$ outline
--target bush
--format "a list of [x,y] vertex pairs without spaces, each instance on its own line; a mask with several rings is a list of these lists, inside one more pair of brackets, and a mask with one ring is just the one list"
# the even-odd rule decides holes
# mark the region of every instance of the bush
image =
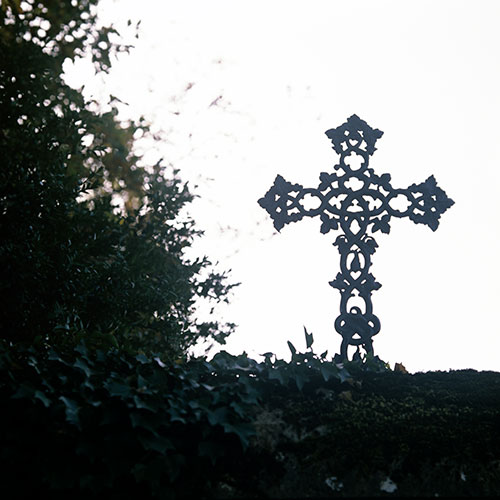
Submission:
[[99,111],[85,101],[80,91],[69,88],[61,78],[63,61],[89,53],[98,71],[109,71],[112,55],[130,49],[119,44],[116,31],[111,27],[97,28],[94,0],[80,2],[48,1],[23,3],[24,12],[15,1],[0,4],[0,159],[0,263],[1,337],[13,343],[70,349],[84,338],[89,347],[102,348],[119,346],[132,352],[161,352],[170,359],[185,356],[188,348],[200,340],[209,339],[222,342],[233,329],[233,324],[199,323],[193,317],[195,301],[200,298],[225,302],[233,285],[226,283],[226,273],[215,271],[206,257],[193,260],[186,259],[184,252],[200,234],[189,217],[180,214],[193,198],[188,186],[179,179],[177,170],[158,164],[146,166],[134,151],[134,137],[138,131],[145,137],[152,138],[145,119],[122,124],[117,116],[116,99],[112,99],[108,111]]

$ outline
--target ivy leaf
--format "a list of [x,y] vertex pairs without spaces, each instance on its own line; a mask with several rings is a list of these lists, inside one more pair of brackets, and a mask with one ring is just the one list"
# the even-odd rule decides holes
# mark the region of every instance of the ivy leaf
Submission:
[[66,421],[80,428],[79,411],[79,407],[76,401],[73,400],[64,396],[60,396],[59,399],[64,403],[65,407]]
[[153,392],[148,386],[148,382],[142,375],[138,374],[137,379],[137,391],[141,394],[146,394],[150,395],[154,393]]
[[173,422],[177,421],[183,424],[186,424],[186,420],[182,415],[179,408],[173,406],[169,408],[168,412],[171,418],[170,417],[171,422]]
[[283,370],[278,368],[274,368],[270,370],[269,375],[269,379],[272,380],[278,380],[279,383],[283,386],[287,385],[288,378],[285,374]]
[[155,436],[147,434],[139,434],[138,439],[146,451],[150,451],[151,450],[156,451],[164,455],[167,450],[175,450],[175,448],[171,441],[167,438],[162,436]]
[[110,381],[106,381],[104,384],[110,395],[124,398],[130,396],[131,390],[129,386],[112,380]]
[[208,413],[208,419],[210,424],[214,426],[219,425],[224,425],[227,421],[227,416],[228,412],[226,407],[221,407],[214,410],[209,410]]
[[303,391],[302,390],[307,379],[301,374],[300,373],[296,373],[295,376],[295,380],[297,387],[299,391]]
[[326,383],[330,378],[336,377],[335,378],[339,378],[339,372],[337,366],[333,363],[322,363],[320,366],[320,371]]
[[129,416],[133,428],[137,428],[139,427],[148,430],[153,436],[158,436],[158,434],[155,427],[154,416],[148,413],[144,414],[143,412],[131,412]]
[[82,356],[88,359],[88,350],[82,340],[75,348],[75,351],[79,353]]
[[68,363],[62,359],[56,351],[52,349],[50,349],[48,355],[48,360],[55,361],[57,361],[65,365],[68,365]]
[[44,405],[47,409],[51,404],[51,400],[48,398],[46,396],[42,391],[38,390],[34,392],[34,398],[36,398],[40,400]]
[[154,357],[154,361],[156,361],[156,362],[161,368],[165,368],[166,366],[164,362],[163,364],[163,361],[158,357]]
[[241,405],[234,401],[233,401],[230,403],[230,407],[234,409],[237,414],[242,418],[245,418],[246,413]]
[[144,354],[140,353],[134,358],[142,364],[148,364],[151,362]]
[[296,349],[290,341],[287,341],[288,346],[292,354],[292,358],[294,358],[295,357],[297,353]]
[[304,329],[306,340],[306,349],[312,348],[311,347],[313,343],[313,337],[312,333],[308,333],[306,328],[304,325]]
[[227,423],[224,424],[224,431],[227,433],[235,433],[239,438],[244,450],[248,449],[249,443],[249,438],[255,435],[255,431],[254,427],[250,424],[245,423],[235,424]]
[[343,383],[347,381],[352,380],[352,377],[348,370],[344,367],[343,367],[337,372],[338,374],[338,376],[341,383]]
[[88,379],[91,376],[92,372],[88,365],[87,365],[83,359],[79,358],[73,363],[73,367],[78,368],[84,372]]

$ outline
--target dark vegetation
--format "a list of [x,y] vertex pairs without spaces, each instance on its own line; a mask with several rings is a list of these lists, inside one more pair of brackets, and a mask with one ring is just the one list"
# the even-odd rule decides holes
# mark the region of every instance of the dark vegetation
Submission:
[[312,353],[294,353],[289,363],[268,355],[262,364],[246,357],[219,353],[211,361],[196,359],[167,365],[158,357],[131,355],[117,349],[90,352],[82,343],[64,357],[50,348],[43,357],[33,349],[2,350],[0,358],[0,394],[3,404],[0,421],[2,487],[25,498],[45,492],[52,498],[83,498],[102,496],[113,498],[277,498],[387,496],[496,496],[500,490],[500,373],[492,372],[459,371],[409,374],[393,371],[377,358],[339,364]]
[[221,352],[212,359],[188,357],[188,349],[200,340],[223,342],[234,326],[198,322],[192,313],[197,299],[226,301],[233,285],[204,258],[190,261],[182,253],[200,233],[182,210],[194,197],[176,171],[159,164],[145,165],[133,147],[138,136],[154,139],[144,118],[124,123],[118,119],[115,97],[106,105],[85,102],[81,92],[67,87],[61,78],[63,60],[86,54],[92,56],[97,71],[108,71],[115,54],[126,51],[112,27],[97,28],[95,12],[96,1],[0,1],[0,299],[0,481],[3,498],[144,498],[382,496],[480,496],[500,493],[500,373],[468,371],[411,375],[391,370],[377,357],[343,363],[312,353],[312,336],[306,333],[307,353],[298,353],[291,344],[292,360],[287,363],[268,353],[263,363]]
[[[102,112],[96,103],[86,103],[81,92],[65,85],[61,77],[63,61],[89,53],[97,71],[108,71],[114,54],[127,50],[112,28],[97,29],[94,7],[98,0],[25,2],[22,12],[17,1],[3,2],[0,11],[0,156],[2,163],[0,174],[0,267],[2,271],[0,325],[3,338],[11,342],[70,348],[82,340],[95,347],[115,346],[133,352],[159,352],[171,359],[184,356],[187,349],[199,340],[208,339],[223,341],[234,325],[197,324],[192,315],[195,300],[202,298],[224,301],[233,285],[226,283],[225,274],[214,270],[206,257],[190,261],[182,253],[199,234],[190,218],[180,212],[194,197],[175,171],[159,164],[145,165],[134,150],[134,136],[154,140],[145,119],[123,123],[118,120],[115,97]],[[114,206],[118,198],[125,202],[122,210]]]

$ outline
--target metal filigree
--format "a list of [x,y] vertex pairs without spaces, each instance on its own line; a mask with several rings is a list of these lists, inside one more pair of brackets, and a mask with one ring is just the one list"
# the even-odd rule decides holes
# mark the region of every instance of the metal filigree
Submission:
[[[370,156],[375,152],[376,141],[383,135],[382,131],[373,128],[354,114],[341,126],[326,132],[340,158],[333,173],[320,173],[320,185],[316,188],[305,188],[299,184],[291,184],[278,174],[273,185],[259,203],[272,217],[275,227],[279,232],[287,223],[300,221],[305,216],[319,216],[321,221],[321,233],[325,234],[332,230],[342,229],[343,233],[334,241],[340,253],[340,271],[330,285],[341,293],[340,315],[335,319],[335,328],[342,337],[341,356],[346,359],[348,346],[362,346],[367,353],[373,353],[372,337],[380,331],[380,321],[374,313],[370,294],[381,287],[369,271],[372,257],[378,245],[370,234],[378,232],[389,233],[391,217],[409,217],[414,223],[427,225],[434,231],[438,228],[440,216],[455,203],[437,185],[433,175],[419,185],[413,184],[405,189],[392,188],[390,174],[376,175],[369,165]],[[360,298],[362,306],[349,304],[353,298]],[[316,207],[310,208],[315,201]]]

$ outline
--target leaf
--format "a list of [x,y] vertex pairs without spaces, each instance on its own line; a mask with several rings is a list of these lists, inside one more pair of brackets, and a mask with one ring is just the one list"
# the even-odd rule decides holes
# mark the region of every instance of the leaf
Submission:
[[352,380],[352,376],[345,367],[341,367],[337,373],[341,383],[343,383],[349,380]]
[[272,352],[266,352],[262,354],[259,355],[262,356],[265,358],[264,362],[267,366],[267,364],[272,365],[273,363],[271,359],[274,355],[275,358],[275,354]]
[[143,446],[145,450],[149,451],[151,450],[156,451],[162,454],[165,454],[167,450],[175,450],[175,448],[171,441],[167,438],[162,436],[155,436],[147,434],[142,433],[138,435],[138,439]]
[[89,379],[92,373],[92,372],[88,365],[80,358],[79,358],[73,363],[73,367],[78,368],[84,372],[87,377]]
[[142,394],[150,394],[154,393],[150,390],[148,386],[148,382],[142,375],[138,374],[137,379],[137,390]]
[[40,371],[38,367],[38,360],[33,356],[29,356],[28,360],[28,364],[32,367],[33,367],[37,374],[40,374]]
[[173,422],[177,421],[183,424],[186,424],[186,420],[182,415],[179,409],[173,406],[168,409],[168,412],[170,416],[170,421]]
[[82,340],[75,348],[75,351],[82,355],[83,357],[87,357],[88,355],[88,350]]
[[239,438],[244,450],[248,449],[249,443],[249,438],[256,434],[254,427],[250,424],[246,423],[234,424],[228,423],[224,423],[224,431],[227,433],[235,433]]
[[334,378],[339,378],[338,372],[339,373],[337,366],[333,363],[322,363],[320,366],[320,371],[325,381],[327,381],[331,378],[336,377]]
[[360,362],[362,361],[360,352],[359,347],[359,345],[356,351],[353,356],[352,361],[355,362]]
[[66,421],[80,428],[79,411],[79,407],[76,401],[65,397],[60,395],[59,399],[65,404]]
[[312,348],[311,347],[313,343],[313,337],[312,333],[308,333],[306,328],[304,325],[304,329],[306,340],[306,349]]
[[288,346],[292,354],[292,359],[295,355],[296,357],[297,352],[295,348],[291,342],[289,341],[287,341]]
[[237,403],[238,402],[233,401],[230,403],[230,407],[234,409],[235,411],[241,418],[245,418],[246,414],[246,413],[242,406]]
[[159,357],[154,357],[154,361],[156,361],[156,362],[161,368],[165,368],[166,366]]
[[274,368],[270,370],[269,375],[269,379],[272,380],[277,380],[279,381],[281,385],[285,386],[287,385],[288,377],[286,376],[285,375],[283,371],[278,368]]
[[130,413],[129,417],[133,428],[142,428],[148,430],[153,436],[158,436],[155,423],[155,415],[151,415],[150,413],[138,412],[134,411]]
[[47,409],[51,404],[51,400],[48,398],[46,396],[42,391],[38,390],[34,392],[34,397],[40,400],[44,405]]
[[134,358],[142,364],[148,364],[152,361],[143,354],[141,353]]
[[52,349],[50,349],[48,355],[48,359],[52,361],[57,361],[65,365],[68,365],[68,363],[62,359],[56,351]]
[[152,412],[156,411],[151,406],[136,395],[133,398],[135,405],[137,409],[145,409],[150,411]]
[[209,423],[214,426],[219,425],[223,425],[228,422],[227,421],[227,417],[228,413],[226,407],[221,407],[214,410],[209,410],[207,415],[208,417]]
[[302,390],[307,379],[302,375],[299,373],[298,372],[295,376],[295,380],[297,387],[299,391],[303,391]]
[[116,396],[124,398],[130,396],[131,392],[131,388],[127,385],[112,380],[110,381],[105,381],[104,385],[108,391],[111,396]]

